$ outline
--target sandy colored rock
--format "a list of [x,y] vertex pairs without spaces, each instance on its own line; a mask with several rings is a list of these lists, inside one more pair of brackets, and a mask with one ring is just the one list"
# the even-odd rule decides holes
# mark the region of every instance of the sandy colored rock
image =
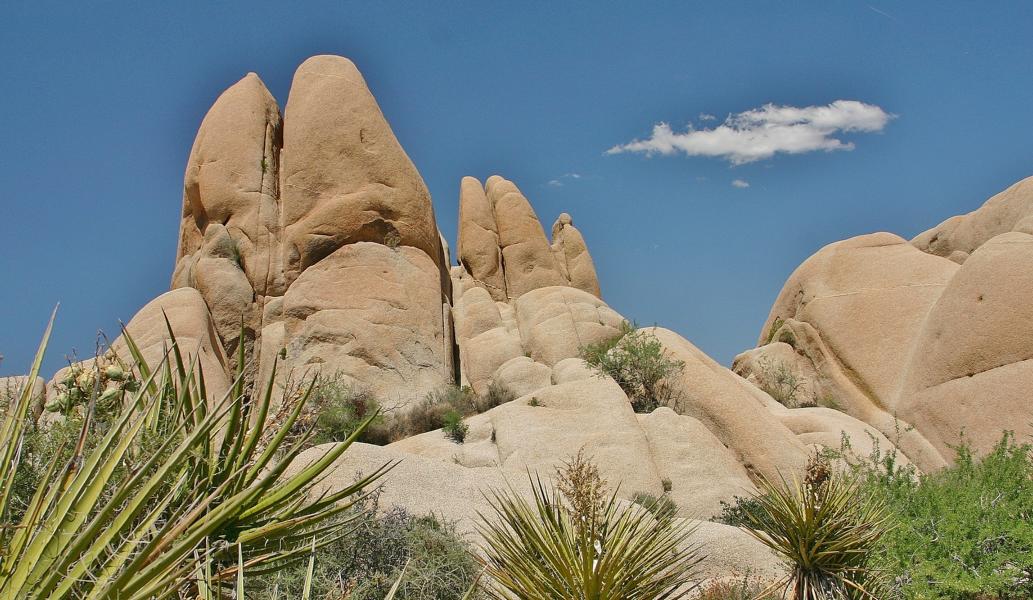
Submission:
[[[797,394],[796,404],[812,404],[833,408],[871,426],[893,442],[906,457],[923,471],[929,472],[946,466],[946,461],[937,449],[917,430],[894,413],[889,412],[869,395],[823,341],[818,331],[808,323],[788,318],[773,333],[773,342],[739,355],[733,364],[735,372],[761,388],[787,395],[787,386],[772,380],[778,378],[778,368],[788,365],[791,371],[803,379]],[[768,404],[779,415],[782,405]]]
[[1033,406],[1029,391],[1033,389],[1033,304],[1028,299],[1033,286],[1033,236],[1013,232],[1000,235],[982,244],[964,263],[930,311],[916,342],[898,404],[901,416],[915,425],[947,456],[954,455],[947,445],[958,443],[962,428],[966,438],[980,453],[989,450],[1005,430],[1013,430],[1020,440],[1033,433],[1030,416]]
[[384,406],[407,406],[453,378],[449,370],[450,360],[444,356],[442,302],[438,268],[424,252],[408,246],[392,249],[380,244],[362,242],[346,245],[307,270],[291,285],[283,299],[283,311],[286,327],[287,366],[299,372],[317,370],[325,374],[336,374],[351,382],[372,389]]
[[567,278],[572,286],[587,292],[601,299],[600,287],[594,264],[584,239],[579,230],[574,227],[572,219],[569,214],[563,212],[552,226],[552,234],[553,248]]
[[[126,329],[137,345],[148,364],[153,368],[165,357],[170,341],[165,319],[167,317],[184,360],[191,360],[196,357],[198,366],[203,372],[206,388],[210,399],[220,399],[229,388],[230,381],[227,360],[221,345],[210,313],[200,293],[194,288],[180,288],[162,294],[140,309],[126,325]],[[111,349],[130,364],[133,358],[122,335],[111,343]],[[47,385],[48,394],[56,394],[56,383],[64,378],[70,367],[64,367],[56,372]],[[92,364],[92,358],[80,363],[85,365]]]
[[623,318],[595,296],[576,288],[556,286],[536,289],[518,298],[515,304],[521,339],[524,347],[535,361],[551,366],[566,358],[577,357],[582,347],[614,337],[618,334]]
[[278,105],[257,75],[250,73],[218,97],[202,122],[189,157],[184,180],[183,221],[181,225],[177,264],[199,251],[207,228],[213,223],[223,225],[238,248],[243,268],[251,285],[259,295],[275,295],[282,292],[281,285],[275,282],[279,274],[277,233],[279,228],[278,187],[279,151],[282,127]]
[[764,393],[713,360],[675,332],[656,327],[643,330],[656,336],[670,356],[685,363],[684,369],[675,381],[680,385],[683,392],[678,411],[697,419],[727,447],[734,453],[751,477],[759,475],[775,480],[781,475],[787,476],[800,472],[806,463],[807,450],[794,434],[775,417],[762,400]]
[[[542,287],[567,285],[567,281],[561,272],[543,229],[534,210],[528,201],[510,181],[502,180],[489,188],[490,195],[497,197],[494,204],[500,246],[503,259],[507,293],[510,298],[518,298],[525,293]],[[500,194],[500,189],[513,189]]]
[[359,71],[350,60],[335,56],[316,56],[305,61],[296,71],[286,108],[281,170],[281,190],[285,276],[288,283],[342,246],[359,242],[373,242],[395,246],[410,246],[424,252],[443,273],[446,269],[429,194],[419,174],[399,144]]
[[951,261],[920,252],[900,237],[887,233],[877,233],[857,237],[828,245],[806,260],[788,279],[773,307],[761,333],[760,345],[766,344],[779,322],[790,318],[813,325],[836,359],[857,381],[857,385],[878,405],[892,412],[903,373],[915,339],[926,315],[958,267]]
[[671,408],[661,407],[649,414],[636,415],[649,441],[652,457],[662,478],[671,481],[671,489],[667,494],[677,505],[680,516],[707,520],[721,513],[720,501],[728,501],[735,496],[747,497],[755,493],[756,489],[745,470],[731,451],[699,421],[690,416],[677,414]]
[[704,581],[741,581],[744,576],[748,575],[760,581],[775,581],[785,573],[786,568],[776,555],[759,541],[741,529],[720,523],[705,521],[692,521],[696,528],[689,542],[700,548],[706,556],[700,566],[700,578]]
[[507,361],[497,369],[493,375],[492,380],[504,386],[519,397],[527,395],[552,384],[552,369],[525,356],[517,356]]
[[936,227],[920,234],[913,239],[911,243],[921,250],[939,256],[950,257],[954,260],[970,255],[983,244],[998,235],[1012,231],[1033,234],[1033,176],[1016,183],[988,200],[978,209],[966,215],[951,217]]
[[505,277],[502,268],[502,256],[494,211],[479,181],[472,177],[464,177],[461,182],[460,191],[457,258],[471,276],[488,290],[494,300],[507,300]]
[[[824,407],[807,407],[792,409],[779,413],[779,420],[796,434],[802,442],[816,449],[827,449],[846,452],[852,461],[870,459],[877,452],[882,455],[890,454],[896,449],[892,441],[875,428],[850,416],[836,410]],[[902,466],[911,463],[905,455],[898,454],[898,464]]]

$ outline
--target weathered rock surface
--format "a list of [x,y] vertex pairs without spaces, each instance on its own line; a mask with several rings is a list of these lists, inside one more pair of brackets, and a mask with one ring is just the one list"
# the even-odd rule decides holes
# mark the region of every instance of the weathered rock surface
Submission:
[[572,286],[587,292],[601,299],[600,287],[594,264],[583,237],[579,230],[574,227],[572,217],[568,214],[563,212],[552,226],[552,246],[562,271]]
[[950,258],[956,262],[962,262],[984,243],[1000,234],[1014,231],[1033,235],[1033,176],[1018,182],[990,199],[978,209],[968,214],[951,217],[936,227],[916,236],[911,243],[921,250],[936,255]]
[[988,451],[1000,438],[1002,431],[1011,429],[1021,440],[1033,433],[1033,396],[1033,306],[1029,295],[1033,287],[1033,235],[1011,232],[999,235],[980,245],[965,262],[931,309],[916,340],[898,402],[901,417],[915,425],[946,456],[952,455],[949,445],[958,444],[963,429],[966,440],[981,452]]
[[203,122],[189,160],[184,186],[184,214],[173,287],[196,287],[209,307],[232,368],[243,319],[247,359],[268,373],[273,355],[286,348],[286,371],[320,372],[364,383],[403,406],[455,378],[447,246],[439,235],[427,187],[395,137],[358,70],[347,58],[319,55],[306,61],[297,69],[282,123],[276,102],[255,74],[249,75],[221,95]]
[[[180,352],[184,357],[197,358],[197,368],[203,372],[206,387],[212,400],[221,398],[229,388],[228,365],[211,315],[200,293],[194,288],[179,288],[163,294],[145,305],[126,325],[126,329],[149,365],[156,365],[164,358],[171,347],[171,341],[165,321],[167,317]],[[118,336],[111,345],[111,350],[128,363],[132,364],[132,357],[124,336]],[[48,399],[58,391],[57,382],[63,380],[71,367],[65,367],[57,371],[47,385]],[[82,363],[89,366],[94,359],[88,359]]]
[[304,272],[288,289],[283,299],[283,317],[287,341],[285,346],[288,364],[297,369],[330,370],[350,382],[373,390],[384,406],[404,406],[452,379],[447,370],[450,360],[446,355],[439,273],[437,267],[424,252],[408,246],[392,249],[381,244],[361,242],[344,246]]
[[780,475],[801,472],[807,460],[808,451],[790,430],[778,420],[765,403],[771,399],[765,394],[717,363],[675,332],[661,328],[648,328],[672,357],[686,364],[677,379],[683,394],[679,411],[698,420],[734,453],[747,472],[777,481]]

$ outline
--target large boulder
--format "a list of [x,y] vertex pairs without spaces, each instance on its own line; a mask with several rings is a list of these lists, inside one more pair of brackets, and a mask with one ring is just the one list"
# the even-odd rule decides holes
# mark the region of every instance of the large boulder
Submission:
[[536,289],[521,296],[515,303],[517,321],[523,345],[533,360],[551,366],[562,360],[578,356],[583,347],[618,336],[624,319],[594,295],[574,287],[555,286]]
[[336,56],[316,56],[305,61],[296,71],[286,108],[281,171],[281,190],[285,278],[289,285],[303,271],[348,243],[366,242],[413,247],[424,252],[441,270],[446,268],[429,192],[412,162],[399,144],[358,69],[348,59]]
[[571,286],[587,292],[597,297],[601,298],[600,286],[594,264],[582,234],[573,224],[572,217],[567,213],[561,213],[552,227],[552,247],[557,257],[557,261]]
[[172,288],[193,287],[199,290],[213,313],[221,340],[234,361],[243,319],[246,338],[243,343],[250,343],[261,326],[261,309],[265,296],[282,294],[279,240],[278,168],[282,125],[278,105],[257,75],[250,73],[219,96],[203,120],[190,153],[184,178],[182,219]]
[[857,237],[828,245],[806,260],[788,279],[772,308],[761,334],[761,345],[769,342],[781,324],[788,319],[809,324],[815,329],[840,364],[853,375],[862,391],[876,404],[893,410],[903,370],[925,316],[957,269],[954,262],[920,252],[900,237],[887,233],[877,233]]
[[761,391],[716,362],[675,332],[656,327],[645,329],[658,339],[669,356],[685,364],[675,381],[683,393],[678,406],[680,412],[698,420],[732,452],[751,478],[763,477],[776,482],[780,477],[802,472],[807,461],[808,449],[772,412],[767,403],[773,401]]
[[966,215],[951,217],[936,227],[916,236],[911,243],[922,251],[962,262],[983,244],[998,235],[1012,231],[1033,234],[1033,176],[1018,182],[991,198],[978,209]]
[[503,269],[501,252],[494,208],[489,201],[484,189],[479,181],[472,177],[464,177],[461,182],[460,191],[457,255],[459,262],[473,278],[488,291],[494,300],[503,301],[507,300],[506,284]]
[[184,185],[184,207],[173,287],[198,289],[210,310],[233,369],[238,345],[244,344],[246,360],[264,376],[271,372],[274,357],[285,350],[287,360],[279,372],[285,379],[290,371],[331,373],[374,388],[387,401],[409,403],[412,397],[456,380],[447,245],[439,234],[427,187],[395,137],[358,70],[347,58],[319,55],[304,62],[296,72],[282,123],[276,102],[255,74],[250,74],[220,96],[202,124],[189,159]]
[[[209,398],[213,400],[220,399],[229,389],[231,380],[228,362],[217,333],[214,322],[201,294],[196,289],[187,287],[177,289],[164,293],[147,304],[136,313],[126,326],[126,330],[139,349],[144,359],[152,368],[166,358],[172,346],[172,335],[183,359],[192,362],[196,359],[196,368],[202,372]],[[126,362],[132,365],[132,355],[123,334],[111,344],[110,350]],[[57,394],[59,389],[58,382],[63,381],[72,366],[58,370],[47,385],[48,399]],[[80,364],[84,366],[92,365],[92,358]]]
[[901,417],[918,427],[945,456],[953,456],[950,446],[959,443],[961,434],[979,452],[987,452],[1006,430],[1014,431],[1021,440],[1033,433],[1033,331],[1033,305],[1028,297],[1033,285],[1033,235],[1012,232],[999,235],[980,245],[963,264],[928,314],[906,368],[906,375],[897,404]]
[[286,336],[286,365],[301,373],[318,371],[374,391],[382,404],[398,408],[410,405],[453,378],[448,371],[451,360],[446,351],[444,319],[438,267],[426,254],[417,248],[404,246],[393,249],[378,243],[360,242],[344,246],[306,270],[292,283],[284,297],[282,310]]

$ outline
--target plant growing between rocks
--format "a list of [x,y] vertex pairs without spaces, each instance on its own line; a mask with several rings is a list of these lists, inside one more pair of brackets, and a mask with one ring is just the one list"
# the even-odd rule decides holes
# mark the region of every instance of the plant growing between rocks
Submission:
[[660,341],[651,333],[637,328],[626,320],[621,326],[621,333],[616,337],[582,348],[580,354],[582,359],[600,374],[611,377],[626,393],[636,413],[648,413],[663,405],[677,409],[682,393],[674,378],[684,369],[684,362],[668,356]]
[[[333,493],[313,497],[310,492],[327,468],[342,455],[356,436],[329,450],[312,463],[289,475],[286,470],[308,440],[285,445],[284,441],[308,398],[308,393],[269,418],[273,381],[252,396],[244,392],[242,365],[231,388],[220,399],[209,395],[195,360],[186,363],[167,322],[171,346],[158,365],[148,365],[127,332],[123,333],[139,375],[140,387],[114,415],[105,432],[87,445],[98,397],[96,382],[79,435],[66,462],[60,450],[51,458],[17,521],[9,508],[22,468],[32,388],[26,385],[16,404],[4,414],[0,437],[0,598],[118,598],[125,600],[183,595],[204,596],[232,582],[245,562],[252,569],[277,570],[345,532],[348,520],[330,521],[348,509],[358,492],[384,472],[382,468],[363,480]],[[30,372],[29,382],[37,377],[53,321],[52,317]],[[147,434],[159,442],[147,454],[138,451]]]
[[556,488],[550,488],[537,477],[531,476],[531,503],[512,489],[508,492],[493,491],[489,496],[495,513],[493,520],[482,515],[481,532],[485,540],[486,593],[489,598],[501,600],[530,599],[571,600],[657,600],[686,597],[695,587],[691,582],[701,557],[687,544],[693,530],[683,522],[672,519],[655,519],[650,512],[634,505],[621,505],[614,494],[605,497],[602,481],[590,460],[580,453],[563,470],[566,476]]
[[888,510],[882,498],[864,491],[858,478],[844,475],[834,469],[826,458],[817,455],[808,462],[805,480],[775,484],[765,481],[761,485],[761,493],[755,497],[758,512],[746,511],[743,516],[748,525],[744,529],[784,559],[791,569],[784,580],[771,586],[766,593],[783,585],[793,600],[880,600],[886,585],[874,564],[875,553],[888,528]]

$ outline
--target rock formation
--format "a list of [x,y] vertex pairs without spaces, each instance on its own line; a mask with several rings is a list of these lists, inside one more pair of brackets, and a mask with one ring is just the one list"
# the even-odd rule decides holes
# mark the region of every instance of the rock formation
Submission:
[[[480,395],[499,382],[519,397],[466,420],[470,432],[459,446],[435,430],[379,447],[360,444],[344,455],[326,484],[331,487],[391,460],[406,458],[387,478],[384,501],[458,520],[466,532],[483,504],[482,489],[524,482],[529,469],[546,475],[583,448],[627,500],[637,492],[670,495],[683,518],[709,519],[720,511],[721,502],[752,493],[760,480],[799,474],[814,451],[839,446],[846,435],[856,452],[901,450],[901,460],[928,472],[946,465],[961,430],[978,451],[988,450],[1006,428],[1033,435],[1029,393],[1033,384],[1033,178],[1018,183],[968,215],[955,217],[909,242],[891,233],[877,233],[830,244],[805,261],[789,278],[770,311],[757,345],[725,369],[673,330],[648,328],[666,355],[685,365],[674,381],[681,395],[676,405],[637,415],[622,387],[578,358],[585,346],[617,337],[625,319],[602,300],[598,276],[584,238],[566,212],[557,216],[549,239],[531,203],[514,183],[495,174],[482,183],[469,176],[460,181],[458,237],[453,265],[423,180],[395,137],[357,68],[345,58],[319,55],[302,63],[295,75],[284,115],[257,75],[251,73],[222,93],[203,120],[186,165],[180,234],[171,290],[144,306],[126,327],[149,360],[157,361],[169,346],[165,314],[184,354],[195,355],[214,396],[228,388],[242,344],[250,378],[266,379],[279,355],[278,381],[321,373],[370,389],[382,404],[404,411],[446,384],[467,385]],[[772,558],[757,542],[726,526],[705,522],[700,529],[714,560],[705,567],[715,574],[738,567],[771,572]],[[14,378],[0,382],[8,391],[31,383],[42,398],[65,374],[59,371],[47,386]],[[112,348],[125,356],[127,342],[119,338]]]

